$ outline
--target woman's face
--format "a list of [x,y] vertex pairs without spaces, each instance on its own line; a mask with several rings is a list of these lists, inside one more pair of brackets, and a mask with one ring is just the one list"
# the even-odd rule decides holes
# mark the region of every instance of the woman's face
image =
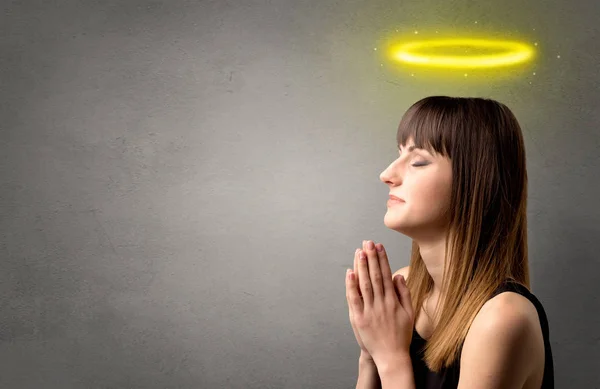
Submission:
[[437,237],[448,229],[448,218],[444,214],[449,209],[452,181],[452,165],[450,159],[437,154],[433,155],[424,149],[414,148],[413,140],[409,137],[405,148],[400,145],[399,156],[381,173],[380,179],[390,187],[389,194],[398,197],[404,201],[398,203],[388,204],[388,209],[384,219],[384,224],[389,228],[415,239],[429,239]]

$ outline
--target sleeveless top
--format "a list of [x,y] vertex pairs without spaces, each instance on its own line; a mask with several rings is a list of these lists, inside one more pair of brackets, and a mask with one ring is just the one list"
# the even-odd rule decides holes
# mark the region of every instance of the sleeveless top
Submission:
[[[410,355],[412,360],[415,385],[416,389],[456,389],[458,386],[460,367],[460,356],[456,359],[454,363],[437,373],[430,370],[422,359],[423,353],[423,348],[427,341],[421,337],[413,327],[413,334],[410,349]],[[507,280],[494,292],[491,298],[503,292],[508,291],[514,292],[522,295],[529,299],[535,306],[538,313],[539,318],[543,335],[545,350],[545,366],[541,389],[554,389],[554,375],[552,353],[549,338],[549,329],[547,317],[544,308],[538,299],[523,285]]]

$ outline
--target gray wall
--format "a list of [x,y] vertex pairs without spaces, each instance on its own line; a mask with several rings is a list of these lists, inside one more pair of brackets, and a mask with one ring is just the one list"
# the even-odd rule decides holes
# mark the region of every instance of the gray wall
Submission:
[[[109,2],[36,1],[4,3],[1,19],[0,224],[0,388],[354,388],[359,350],[349,323],[343,276],[363,238],[385,244],[394,270],[408,264],[410,240],[383,226],[388,188],[378,176],[395,157],[395,131],[402,114],[415,101],[429,95],[492,97],[508,105],[521,121],[526,141],[529,178],[529,241],[532,288],[549,315],[557,388],[599,388],[600,305],[597,296],[600,213],[599,57],[598,1],[499,1],[410,2],[334,0]],[[520,36],[539,43],[540,55],[525,71],[507,70],[508,79],[429,79],[384,64],[375,48],[395,28],[402,32],[463,29],[471,32],[503,31],[507,38]]]

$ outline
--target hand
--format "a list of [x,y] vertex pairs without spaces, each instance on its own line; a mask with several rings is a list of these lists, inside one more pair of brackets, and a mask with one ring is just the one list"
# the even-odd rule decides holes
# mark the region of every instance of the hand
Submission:
[[[408,357],[414,323],[414,316],[410,294],[403,277],[399,276],[392,280],[392,275],[387,256],[383,246],[379,244],[380,252],[375,250],[373,243],[369,241],[366,250],[359,250],[354,258],[358,265],[358,273],[349,269],[346,282],[347,296],[351,320],[355,334],[360,344],[372,358],[377,365],[398,358]],[[366,252],[367,259],[359,258]],[[358,278],[353,276],[358,274]]]
[[[361,350],[360,359],[366,362],[374,362],[372,357],[364,345],[361,338],[356,326],[353,313],[351,309],[349,309],[349,317],[350,321],[353,331]],[[356,281],[358,284],[358,262],[360,249],[356,249],[354,257],[354,267],[353,274],[355,274],[357,278]],[[348,273],[346,276],[346,295],[349,307],[350,307],[350,299],[348,277]],[[366,250],[366,245],[367,241],[363,241],[363,250]],[[360,290],[358,290],[359,296],[362,296]]]

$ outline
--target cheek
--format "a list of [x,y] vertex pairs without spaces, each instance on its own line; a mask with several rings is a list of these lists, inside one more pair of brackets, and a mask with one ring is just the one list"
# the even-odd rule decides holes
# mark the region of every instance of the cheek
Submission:
[[415,187],[415,191],[411,193],[410,200],[411,204],[420,211],[426,214],[437,214],[445,210],[449,206],[450,196],[451,184],[437,177],[434,179],[421,181],[418,186]]

